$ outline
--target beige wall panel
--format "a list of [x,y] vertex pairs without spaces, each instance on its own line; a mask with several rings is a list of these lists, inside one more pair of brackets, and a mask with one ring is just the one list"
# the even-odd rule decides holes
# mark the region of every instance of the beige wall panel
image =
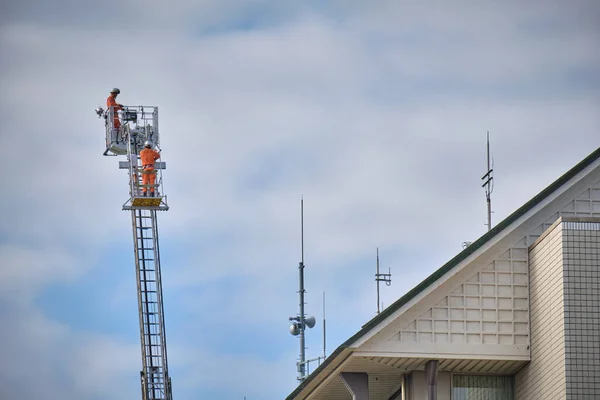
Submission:
[[563,286],[562,225],[558,224],[535,245],[529,251],[530,279],[531,362],[516,375],[516,400],[566,399],[566,378],[565,371]]

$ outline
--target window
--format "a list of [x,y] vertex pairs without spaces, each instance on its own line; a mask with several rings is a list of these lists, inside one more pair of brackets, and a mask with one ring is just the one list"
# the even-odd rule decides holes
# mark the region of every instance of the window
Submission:
[[483,376],[461,375],[453,375],[452,400],[514,400],[514,385],[512,376]]

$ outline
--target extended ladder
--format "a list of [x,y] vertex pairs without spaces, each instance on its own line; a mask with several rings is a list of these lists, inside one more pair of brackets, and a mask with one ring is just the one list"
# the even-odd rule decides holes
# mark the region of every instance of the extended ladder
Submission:
[[142,185],[142,170],[140,164],[140,152],[145,141],[150,141],[155,146],[159,146],[158,115],[158,108],[153,106],[126,106],[124,109],[123,124],[117,131],[113,124],[114,113],[109,113],[106,121],[107,149],[105,156],[109,151],[117,155],[126,155],[126,161],[119,161],[119,168],[129,170],[129,199],[123,206],[123,210],[131,210],[137,284],[142,363],[142,369],[140,373],[142,394],[142,400],[172,400],[171,380],[168,373],[167,352],[161,277],[157,211],[165,211],[169,209],[162,185],[162,170],[166,168],[166,163],[162,161],[155,163],[155,170],[158,171],[154,186],[157,197],[143,197],[142,188],[149,189],[149,185]]
[[171,381],[168,372],[166,340],[160,266],[160,258],[156,210],[147,210],[140,209],[131,211],[134,237],[134,244],[138,293],[138,299],[142,360],[141,383],[143,400],[172,400]]

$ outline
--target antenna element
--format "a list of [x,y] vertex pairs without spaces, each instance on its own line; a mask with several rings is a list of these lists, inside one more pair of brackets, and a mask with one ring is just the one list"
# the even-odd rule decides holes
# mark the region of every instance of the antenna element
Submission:
[[493,165],[494,164],[490,165],[490,150],[489,131],[487,131],[487,171],[485,175],[480,179],[484,180],[483,186],[485,190],[487,205],[487,223],[488,231],[491,230],[492,223],[491,222],[491,216],[492,212],[491,205],[491,194],[493,191]]
[[378,247],[377,249],[376,268],[376,273],[375,275],[376,279],[377,291],[377,314],[381,313],[380,312],[380,293],[379,284],[381,281],[386,283],[387,287],[391,285],[391,269],[389,269],[388,273],[380,273],[379,270],[379,256]]

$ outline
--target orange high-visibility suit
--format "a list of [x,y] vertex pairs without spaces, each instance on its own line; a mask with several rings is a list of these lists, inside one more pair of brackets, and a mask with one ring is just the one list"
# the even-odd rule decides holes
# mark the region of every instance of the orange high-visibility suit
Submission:
[[114,111],[113,123],[113,127],[117,129],[118,130],[119,129],[121,125],[120,121],[118,117],[118,110],[122,110],[123,109],[120,104],[117,103],[115,97],[111,94],[107,99],[107,107],[108,111],[112,107]]
[[[145,148],[140,151],[141,162],[143,170],[142,177],[142,185],[155,185],[156,173],[154,166],[155,160],[160,159],[160,153],[156,151],[149,148]],[[143,194],[147,193],[147,187],[143,187]],[[151,193],[154,193],[154,187],[150,187]]]

